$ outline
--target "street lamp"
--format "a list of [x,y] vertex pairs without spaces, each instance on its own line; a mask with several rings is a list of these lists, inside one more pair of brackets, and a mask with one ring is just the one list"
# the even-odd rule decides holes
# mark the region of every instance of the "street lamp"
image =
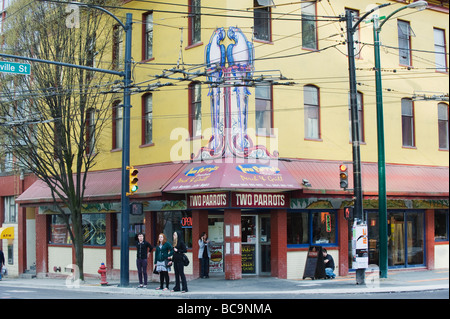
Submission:
[[380,45],[379,34],[383,25],[385,24],[387,20],[400,11],[409,8],[415,8],[421,11],[427,7],[428,3],[425,1],[417,1],[408,5],[401,7],[390,14],[385,18],[383,22],[379,25],[380,18],[376,15],[373,16],[374,51],[375,65],[376,92],[377,126],[378,156],[378,178],[379,206],[378,220],[379,228],[379,260],[380,278],[387,278],[388,258],[388,236],[387,232],[388,228],[387,221],[387,209],[386,186],[385,157],[384,128],[383,110],[382,87],[380,61]]

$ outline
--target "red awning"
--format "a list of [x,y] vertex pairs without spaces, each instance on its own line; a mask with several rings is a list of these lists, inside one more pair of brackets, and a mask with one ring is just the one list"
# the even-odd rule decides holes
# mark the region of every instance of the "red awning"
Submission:
[[[135,166],[139,171],[138,176],[139,180],[138,184],[139,188],[138,192],[133,195],[133,198],[161,196],[163,189],[186,164],[176,164],[171,163],[167,164],[161,164],[145,166]],[[86,182],[84,201],[91,201],[120,200],[121,192],[121,169],[113,169],[115,170],[93,171],[88,174]],[[15,200],[22,205],[32,205],[36,206],[43,203],[49,203],[53,202],[51,195],[50,189],[44,181],[38,180],[33,184]]]
[[[386,186],[387,194],[393,196],[397,195],[418,196],[449,196],[449,167],[443,167],[392,164],[386,164]],[[339,165],[343,163],[337,161],[301,160],[291,159],[290,161],[284,163],[289,172],[301,183],[304,178],[311,184],[311,187],[303,187],[303,193],[326,193],[330,194],[343,192],[339,185]],[[377,163],[362,163],[362,187],[364,195],[378,195],[378,167]],[[348,164],[349,170],[349,188],[353,189],[353,177],[352,164]]]
[[277,160],[265,161],[234,159],[229,160],[233,162],[227,162],[227,158],[222,160],[214,161],[210,164],[203,162],[189,163],[168,186],[164,188],[164,192],[168,192],[189,193],[203,191],[217,191],[230,190],[237,191],[242,190],[246,191],[250,190],[259,191],[282,191],[297,190],[302,189],[300,185],[285,167],[283,162]]

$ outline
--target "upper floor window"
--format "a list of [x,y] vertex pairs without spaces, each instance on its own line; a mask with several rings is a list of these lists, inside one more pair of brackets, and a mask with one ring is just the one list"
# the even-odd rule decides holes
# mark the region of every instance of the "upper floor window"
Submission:
[[194,81],[189,87],[189,98],[190,102],[189,109],[189,129],[191,137],[200,137],[202,132],[201,115],[201,84]]
[[[357,92],[357,100],[358,118],[359,124],[360,122],[359,129],[359,136],[360,142],[364,142],[365,141],[364,130],[364,123],[363,102],[363,95],[361,92]],[[349,134],[350,139],[348,140],[352,141],[352,125],[351,114],[351,110],[350,95],[349,98]]]
[[441,29],[434,28],[435,58],[436,70],[442,72],[448,72],[447,65],[446,43],[445,42],[445,31]]
[[112,134],[113,138],[112,143],[112,149],[121,149],[123,144],[122,142],[123,140],[123,108],[121,104],[121,101],[118,100],[113,102],[112,114],[113,122],[113,130]]
[[123,69],[124,67],[124,41],[123,30],[120,25],[115,25],[113,31],[113,43],[112,60],[113,68],[116,69]]
[[316,50],[318,49],[317,36],[316,10],[316,1],[302,1],[301,5],[302,23],[302,47],[304,48]]
[[189,41],[188,45],[197,44],[195,43],[201,42],[201,0],[189,0]]
[[4,202],[4,222],[7,223],[17,223],[17,211],[18,211],[14,196],[9,196],[11,197],[5,197]]
[[153,138],[152,134],[153,128],[153,102],[152,95],[150,92],[149,94],[145,94],[142,98],[142,123],[143,135],[142,144],[149,144],[153,143]]
[[271,28],[271,7],[272,1],[264,0],[254,0],[254,38],[258,40],[268,41],[272,41]]
[[449,148],[449,124],[448,126],[449,118],[449,108],[448,104],[444,103],[439,103],[438,106],[438,120],[439,142],[439,149],[444,149],[448,150]]
[[411,36],[413,36],[413,32],[410,26],[410,22],[398,20],[397,24],[398,26],[398,35],[399,57],[399,61],[400,65],[412,66],[411,51]]
[[414,123],[414,114],[413,103],[411,99],[404,98],[401,100],[402,118],[402,145],[408,147],[415,147],[415,140],[414,136],[415,132]]
[[304,122],[305,138],[310,139],[320,139],[320,123],[319,94],[319,90],[316,86],[308,85],[304,87]]
[[271,135],[273,126],[273,114],[272,91],[272,85],[259,85],[255,87],[255,128],[257,134],[266,135]]
[[148,12],[143,15],[143,37],[142,46],[143,44],[142,51],[142,60],[148,60],[152,58],[153,56],[153,12]]
[[96,114],[95,109],[91,108],[86,112],[86,154],[90,155],[91,154],[95,153],[95,138],[96,118]]

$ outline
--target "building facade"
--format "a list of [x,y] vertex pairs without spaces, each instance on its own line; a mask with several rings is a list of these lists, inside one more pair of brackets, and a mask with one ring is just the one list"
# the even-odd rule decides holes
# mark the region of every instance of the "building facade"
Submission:
[[[128,1],[115,13],[122,18],[125,12],[133,12],[133,88],[131,116],[131,164],[139,170],[139,190],[130,197],[133,207],[130,217],[130,270],[134,273],[134,235],[143,232],[153,245],[160,232],[170,238],[175,229],[183,232],[191,263],[185,271],[190,278],[199,277],[198,240],[202,232],[207,231],[212,244],[211,272],[224,273],[226,279],[241,279],[248,275],[267,275],[291,279],[302,279],[309,246],[325,246],[335,259],[338,274],[345,275],[351,271],[351,222],[345,218],[344,207],[353,205],[352,145],[349,104],[348,65],[344,15],[348,10],[358,17],[373,7],[370,1],[299,2],[254,0],[226,1],[177,0],[167,3]],[[448,268],[449,232],[448,197],[448,1],[430,1],[426,11],[406,9],[386,22],[381,33],[387,189],[389,268]],[[84,209],[85,249],[85,274],[95,275],[101,262],[105,263],[111,276],[118,276],[120,267],[121,218],[120,207],[120,171],[123,147],[121,98],[113,96],[110,129],[102,135],[96,169],[88,177]],[[378,264],[379,240],[378,223],[377,127],[372,22],[362,23],[354,33],[362,168],[363,214],[368,226],[369,264]],[[36,273],[54,276],[75,261],[65,225],[53,207],[49,191],[37,180],[15,192],[1,188],[3,211],[10,207],[11,198],[20,203],[16,237],[21,237],[30,219],[34,221],[36,241],[27,243],[22,254],[35,250]],[[111,58],[120,70],[123,56],[123,39],[118,33],[111,44]],[[349,165],[349,187],[343,190],[339,183],[339,166],[342,162]],[[379,15],[386,15],[409,2],[387,1],[392,5],[379,11]],[[18,274],[30,267],[19,260],[14,265]],[[4,218],[3,227],[10,226]]]

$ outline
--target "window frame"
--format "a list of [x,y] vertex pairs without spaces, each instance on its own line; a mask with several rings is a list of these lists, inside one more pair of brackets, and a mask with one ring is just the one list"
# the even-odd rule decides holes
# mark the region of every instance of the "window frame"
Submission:
[[[153,47],[154,39],[154,34],[153,11],[148,11],[142,15],[142,61],[146,61],[153,60],[154,58],[153,50],[154,46]],[[150,15],[152,18],[151,23],[152,25],[151,30],[148,30],[148,23],[147,19]],[[151,53],[150,57],[148,54],[149,42],[149,36],[151,33]]]
[[[193,45],[200,44],[202,43],[201,38],[201,0],[189,0],[188,15],[188,47]],[[198,34],[196,31],[197,27],[197,23],[199,24],[198,29]],[[198,9],[198,13],[196,10],[193,9]],[[198,1],[197,5],[196,6],[196,2]],[[198,35],[198,39],[196,38]]]
[[[321,140],[321,122],[320,95],[320,88],[314,85],[310,84],[304,86],[303,93],[304,116],[304,139],[307,140]],[[310,108],[312,108],[316,109],[317,117],[317,137],[315,136],[311,136],[307,133],[310,131],[309,128],[308,122],[309,116],[307,116],[309,112],[308,112]],[[316,90],[317,104],[307,104],[305,98],[306,97],[305,90],[307,88],[312,88]]]
[[[121,101],[119,100],[115,100],[112,105],[112,119],[113,123],[112,128],[112,150],[121,150],[123,147],[123,142],[122,138],[123,134],[123,108],[121,105]],[[117,111],[122,108],[122,116],[118,117],[120,112]],[[119,140],[121,143],[120,147],[118,144]]]
[[[402,130],[402,147],[405,148],[416,148],[415,131],[415,117],[414,102],[412,99],[408,98],[402,98],[401,101],[401,110],[402,126],[401,124]],[[411,114],[404,114],[403,109],[404,101],[408,101],[410,102],[411,110]],[[405,142],[405,138],[408,138],[406,137],[410,137],[411,143],[413,145],[406,145]],[[410,129],[404,126],[407,119],[410,125]],[[412,136],[405,136],[406,132]],[[407,128],[409,132],[404,131],[406,130]]]
[[[398,39],[399,57],[399,65],[404,66],[412,66],[412,54],[411,37],[410,33],[411,27],[410,22],[408,21],[398,19],[397,22],[397,35]],[[401,29],[400,24],[402,24],[406,25],[408,29],[408,33],[407,38],[402,37],[400,36],[400,32],[404,33]],[[407,59],[403,59],[403,61],[402,62],[402,52],[408,52],[408,63],[401,63]],[[404,48],[402,45],[402,38],[404,42],[408,44],[408,48]]]
[[[202,138],[202,111],[201,113],[202,105],[202,88],[200,82],[191,82],[188,87],[189,93],[189,108],[188,112],[189,120],[189,134],[190,138]],[[198,105],[200,105],[200,134],[196,134],[199,132],[195,132],[194,136],[194,128],[198,129],[199,128],[194,126],[194,121],[198,121],[196,111],[198,109]],[[195,100],[196,94],[196,87],[199,86],[199,100]]]
[[[302,18],[301,25],[302,49],[307,50],[311,50],[315,51],[319,50],[318,36],[317,17],[317,1],[312,1],[310,2],[301,2],[301,12]],[[307,46],[310,42],[306,43],[304,34],[307,32],[312,32],[309,30],[305,30],[305,27],[310,24],[313,25],[314,47]],[[310,5],[314,5],[314,13],[313,15],[308,12],[306,12],[305,8]],[[310,16],[314,17],[312,18],[313,23],[311,24]]]
[[[272,10],[270,6],[265,6],[267,7],[261,6],[258,2],[258,0],[254,0],[253,7],[253,36],[254,40],[266,43],[272,43]],[[262,23],[257,23],[257,20],[263,20],[267,22],[264,25],[265,28],[264,33],[267,33],[267,38],[266,36],[260,37],[257,31],[257,25],[259,31]]]
[[[151,93],[147,93],[142,96],[141,101],[142,99],[142,145],[145,146],[150,146],[154,145],[153,136],[153,94]],[[149,117],[150,114],[151,127],[150,138],[150,140],[147,140],[147,129]],[[148,107],[148,102],[147,104],[149,97],[151,100],[151,109],[149,112]]]
[[[433,30],[434,40],[435,62],[436,68],[436,72],[447,73],[448,73],[447,51],[447,47],[445,30],[443,29],[434,27]],[[436,31],[440,32],[442,39],[443,44],[437,44],[436,37]],[[444,64],[443,67],[438,67],[441,65],[438,63],[439,59],[439,54],[442,54],[444,58],[443,60]]]
[[[449,105],[446,103],[440,102],[442,103],[438,103],[438,138],[439,150],[449,150]],[[444,123],[446,127],[445,132],[446,146],[444,147],[441,146],[441,135],[442,131],[441,130],[441,125]],[[446,107],[446,119],[441,119],[439,110],[440,106],[442,106]]]
[[[261,136],[272,136],[273,134],[274,123],[273,96],[273,87],[272,83],[267,85],[259,85],[255,87],[255,125],[256,135]],[[268,123],[270,127],[258,127],[257,114],[260,112],[269,112],[270,119],[269,120],[270,123]],[[268,87],[269,98],[259,97],[257,95],[257,87]],[[266,104],[266,109],[262,111],[257,111],[258,105],[258,101],[264,101]],[[262,130],[265,130],[265,133],[262,133]],[[264,121],[264,116],[263,119]]]

